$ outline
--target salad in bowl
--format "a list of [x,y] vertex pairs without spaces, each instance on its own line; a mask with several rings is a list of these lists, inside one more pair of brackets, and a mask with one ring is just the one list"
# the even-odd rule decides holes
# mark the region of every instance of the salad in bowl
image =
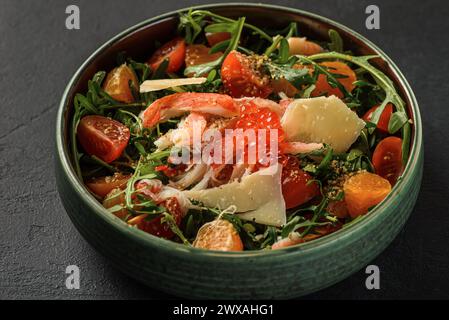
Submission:
[[358,56],[348,49],[337,30],[329,29],[327,42],[306,38],[295,21],[278,30],[264,29],[249,23],[244,16],[233,19],[202,9],[180,12],[177,36],[156,45],[158,49],[147,53],[147,59],[139,62],[125,52],[118,54],[116,67],[110,70],[99,70],[87,84],[87,91],[77,93],[74,98],[74,112],[70,129],[70,147],[77,175],[105,208],[129,227],[191,247],[221,251],[274,250],[312,241],[352,224],[382,202],[401,177],[409,156],[412,125],[406,106],[393,81],[372,63],[378,56]]

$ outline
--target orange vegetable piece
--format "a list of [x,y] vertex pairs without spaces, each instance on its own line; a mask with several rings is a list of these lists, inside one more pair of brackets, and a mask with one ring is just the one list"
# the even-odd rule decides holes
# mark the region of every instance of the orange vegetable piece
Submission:
[[306,55],[306,56],[310,55],[317,54],[323,51],[322,47],[316,43],[309,41],[304,37],[291,37],[288,39],[289,47],[289,53],[292,55],[300,54],[301,55]]
[[[326,61],[319,64],[328,68],[328,72],[332,74],[341,75],[347,76],[344,78],[336,78],[345,88],[349,93],[356,87],[352,84],[357,80],[356,75],[350,67],[344,63],[336,61]],[[314,97],[319,96],[325,94],[328,96],[334,95],[340,98],[344,98],[344,95],[339,88],[335,88],[330,85],[327,80],[327,76],[323,74],[319,74],[316,84],[316,86],[311,95]]]
[[194,44],[192,45],[188,45],[186,49],[185,63],[187,67],[191,66],[198,65],[214,61],[221,57],[224,54],[221,52],[210,54],[209,52],[210,48],[204,45],[200,44]]
[[107,76],[103,87],[105,92],[109,94],[112,98],[118,101],[125,103],[130,103],[134,101],[133,95],[129,86],[129,81],[131,81],[134,87],[138,90],[139,88],[137,77],[134,73],[126,64],[122,64],[122,65],[112,70]]
[[208,31],[205,35],[208,42],[209,46],[213,47],[215,45],[223,41],[228,40],[232,37],[231,33],[227,32],[220,32],[210,33]]
[[204,224],[199,230],[196,238],[193,244],[194,247],[212,250],[227,251],[243,251],[243,244],[239,235],[233,225],[233,224],[226,220],[219,219],[208,223]]
[[369,209],[382,201],[388,194],[392,190],[389,181],[375,174],[366,172],[361,172],[349,178],[344,185],[345,201],[350,216],[354,218],[360,215],[367,213]]
[[[221,52],[217,52],[209,55],[210,48],[204,45],[200,44],[194,44],[192,45],[188,45],[186,49],[185,61],[185,65],[188,67],[208,63],[216,60],[224,54]],[[187,75],[189,77],[193,77],[195,76],[194,72]],[[202,75],[205,76],[207,75]]]
[[[125,203],[125,194],[120,188],[116,188],[111,191],[105,198],[103,202],[103,206],[107,209],[111,208],[117,205],[119,205],[123,206]],[[128,216],[128,212],[126,208],[122,209],[114,212],[113,214],[119,218],[123,220],[124,219]]]
[[275,93],[279,93],[281,92],[285,93],[288,97],[294,97],[299,91],[298,89],[287,80],[283,78],[279,78],[281,79],[276,79],[272,80],[271,84]]
[[130,177],[130,175],[125,175],[120,173],[116,173],[112,176],[107,176],[98,178],[94,178],[86,182],[86,186],[94,193],[100,197],[103,198],[110,193],[113,189],[120,188],[125,188],[126,184]]

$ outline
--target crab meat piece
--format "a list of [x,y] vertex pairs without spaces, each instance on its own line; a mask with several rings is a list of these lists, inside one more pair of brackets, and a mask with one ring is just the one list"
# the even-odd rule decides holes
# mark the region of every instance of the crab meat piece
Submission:
[[177,129],[170,130],[164,135],[157,139],[154,143],[158,148],[159,150],[163,150],[174,145],[177,146],[187,146],[191,145],[194,139],[201,139],[203,133],[207,125],[207,120],[205,116],[199,113],[191,112],[185,119],[181,121]]
[[285,111],[286,107],[283,107],[279,104],[274,101],[257,97],[244,97],[246,98],[235,99],[235,102],[239,105],[243,105],[246,103],[251,102],[255,104],[258,108],[266,108],[274,112],[280,116],[281,117]]
[[171,95],[166,96],[155,101],[142,112],[140,116],[143,121],[143,126],[150,128],[161,122],[167,121],[171,118],[182,116],[184,114],[192,112],[196,112],[228,118],[238,115],[239,109],[232,97],[223,94],[211,93],[176,93]]

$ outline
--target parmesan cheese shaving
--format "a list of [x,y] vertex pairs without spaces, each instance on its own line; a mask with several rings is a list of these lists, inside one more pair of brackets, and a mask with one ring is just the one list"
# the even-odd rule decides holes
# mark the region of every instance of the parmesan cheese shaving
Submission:
[[282,166],[277,164],[270,168],[264,169],[250,175],[243,177],[240,182],[236,181],[217,187],[198,191],[190,190],[183,192],[187,197],[202,202],[205,206],[223,209],[234,205],[239,217],[244,220],[254,221],[261,224],[276,226],[280,226],[286,223],[286,215],[285,202],[282,195],[281,178]]
[[191,78],[169,79],[147,80],[140,85],[140,92],[149,92],[161,90],[179,86],[187,85],[200,84],[207,82],[207,78],[200,77],[198,78]]
[[365,126],[365,122],[357,116],[357,114],[347,107],[345,103],[336,96],[320,97],[305,99],[297,99],[290,103],[281,120],[282,127],[287,136],[287,140],[291,142],[299,141],[307,143],[325,143],[330,145],[336,153],[341,153],[346,151],[356,140]]

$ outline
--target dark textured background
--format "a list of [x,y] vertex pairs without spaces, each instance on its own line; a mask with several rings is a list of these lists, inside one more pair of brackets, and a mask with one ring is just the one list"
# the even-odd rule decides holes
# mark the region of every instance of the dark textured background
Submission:
[[[154,1],[78,1],[72,0],[46,1],[0,0],[0,280],[0,298],[16,299],[33,298],[93,298],[168,298],[166,294],[147,288],[113,269],[108,262],[86,243],[71,224],[59,200],[53,175],[54,123],[58,103],[66,84],[79,65],[101,44],[120,31],[146,18],[201,2],[172,0]],[[363,270],[337,285],[307,297],[313,299],[345,298],[364,299],[407,298],[449,298],[449,243],[448,172],[447,165],[449,158],[447,123],[449,116],[448,90],[449,58],[448,36],[449,24],[449,9],[446,1],[313,1],[264,1],[308,10],[336,20],[365,35],[384,50],[397,64],[411,83],[421,107],[424,129],[426,163],[421,193],[414,211],[406,226],[390,247],[373,262],[381,268],[381,290],[369,291],[365,288],[365,274]],[[381,30],[367,31],[364,26],[366,6],[372,3],[379,5],[381,12]],[[65,7],[70,4],[78,4],[81,12],[81,30],[70,31],[65,29]],[[69,291],[65,287],[65,267],[71,264],[77,264],[81,270],[81,289]]]

